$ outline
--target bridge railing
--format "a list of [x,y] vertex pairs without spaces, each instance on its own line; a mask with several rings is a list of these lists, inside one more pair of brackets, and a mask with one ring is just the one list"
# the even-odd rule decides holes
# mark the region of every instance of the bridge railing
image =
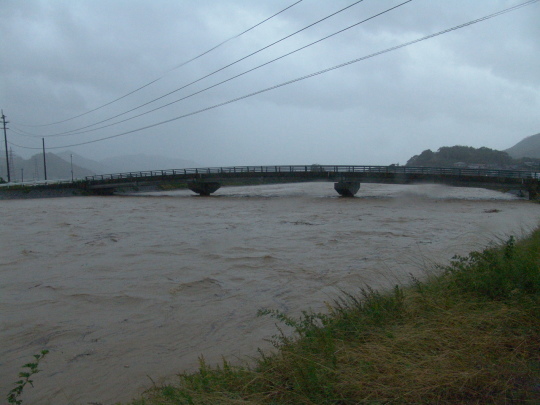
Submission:
[[195,177],[206,174],[265,173],[319,173],[340,174],[355,173],[396,174],[412,175],[410,174],[456,176],[460,177],[481,176],[504,178],[531,179],[540,179],[540,172],[517,170],[509,170],[458,168],[432,167],[388,166],[359,166],[339,165],[335,166],[313,164],[315,165],[263,166],[242,166],[174,169],[132,172],[88,176],[84,179],[89,182],[115,180],[136,180],[150,178],[176,176],[191,176]]

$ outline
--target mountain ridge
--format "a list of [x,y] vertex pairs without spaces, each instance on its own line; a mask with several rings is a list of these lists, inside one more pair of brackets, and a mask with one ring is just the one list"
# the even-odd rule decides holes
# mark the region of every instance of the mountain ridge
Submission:
[[525,138],[510,148],[503,151],[492,149],[485,147],[476,148],[462,145],[448,146],[443,146],[434,152],[430,149],[426,149],[418,155],[415,155],[407,161],[406,166],[419,166],[442,167],[447,166],[477,168],[485,168],[519,170],[540,170],[540,133]]
[[513,146],[505,150],[511,157],[515,159],[524,158],[531,158],[540,159],[540,133],[529,136],[525,138]]
[[[193,161],[182,159],[169,158],[157,155],[138,154],[134,155],[125,155],[99,160],[93,160],[69,151],[65,151],[57,154],[47,152],[45,156],[48,180],[60,180],[81,179],[87,176],[115,173],[185,168],[198,167],[197,163]],[[10,158],[10,176],[12,182],[44,180],[45,167],[42,154],[37,154],[25,159],[13,153]],[[7,181],[6,158],[3,153],[0,157],[0,178]]]

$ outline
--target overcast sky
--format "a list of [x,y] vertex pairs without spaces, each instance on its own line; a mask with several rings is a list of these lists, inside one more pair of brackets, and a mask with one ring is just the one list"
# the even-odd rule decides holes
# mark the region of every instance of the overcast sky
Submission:
[[[92,159],[127,154],[147,153],[192,160],[203,166],[289,164],[405,164],[410,157],[427,149],[456,145],[483,146],[503,150],[540,130],[540,1],[527,7],[421,42],[223,106],[115,138],[78,146],[67,146],[116,135],[188,114],[474,20],[520,3],[513,0],[415,0],[331,38],[209,90],[143,116],[109,127],[71,136],[48,136],[89,126],[130,110],[189,84],[355,2],[351,0],[303,0],[272,19],[184,66],[177,66],[240,33],[298,1],[285,0],[0,0],[1,20],[0,106],[9,121],[8,140],[14,153],[27,157],[39,152],[43,136],[49,151],[69,150]],[[299,48],[403,2],[391,0],[365,0],[336,15],[219,72],[134,111],[85,130],[111,124],[185,97]],[[69,119],[99,107],[157,79],[154,83],[123,99],[75,119]],[[63,122],[45,126],[29,126]]]

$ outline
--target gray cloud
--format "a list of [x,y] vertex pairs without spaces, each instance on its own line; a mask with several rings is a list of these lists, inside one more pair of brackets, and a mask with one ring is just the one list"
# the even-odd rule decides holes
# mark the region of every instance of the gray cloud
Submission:
[[[540,128],[540,26],[540,2],[511,13],[356,64],[191,117],[118,138],[68,149],[92,158],[144,152],[194,160],[204,165],[333,163],[338,164],[375,164],[404,163],[410,156],[428,148],[459,144],[505,149]],[[0,105],[14,127],[41,136],[85,126],[130,109],[182,86],[232,62],[353,2],[306,0],[268,22],[178,70],[172,68],[266,18],[294,1],[125,1],[18,1],[2,0],[3,17],[0,26],[2,61],[0,68]],[[519,3],[515,1],[438,1],[416,0],[398,9],[228,83],[158,111],[113,127],[71,137],[47,138],[47,145],[52,147],[91,140],[142,127],[203,108],[406,42],[483,16]],[[137,112],[169,102],[250,69],[399,3],[366,0],[347,11]],[[64,124],[35,128],[18,125],[47,123],[66,119],[113,100],[158,77],[160,81],[112,105]],[[9,140],[21,146],[40,147],[41,139],[22,136],[10,131]],[[12,146],[16,153],[26,155],[36,152]]]

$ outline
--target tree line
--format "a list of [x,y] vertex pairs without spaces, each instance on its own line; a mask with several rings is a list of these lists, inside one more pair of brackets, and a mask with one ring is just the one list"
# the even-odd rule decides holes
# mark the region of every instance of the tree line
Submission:
[[438,167],[445,166],[454,166],[457,164],[468,165],[485,165],[491,167],[497,167],[504,168],[508,167],[523,168],[540,167],[540,159],[528,158],[513,159],[507,152],[500,151],[484,147],[476,148],[468,146],[454,146],[450,147],[441,147],[435,152],[429,149],[425,150],[420,154],[414,156],[407,161],[406,166],[434,166]]

